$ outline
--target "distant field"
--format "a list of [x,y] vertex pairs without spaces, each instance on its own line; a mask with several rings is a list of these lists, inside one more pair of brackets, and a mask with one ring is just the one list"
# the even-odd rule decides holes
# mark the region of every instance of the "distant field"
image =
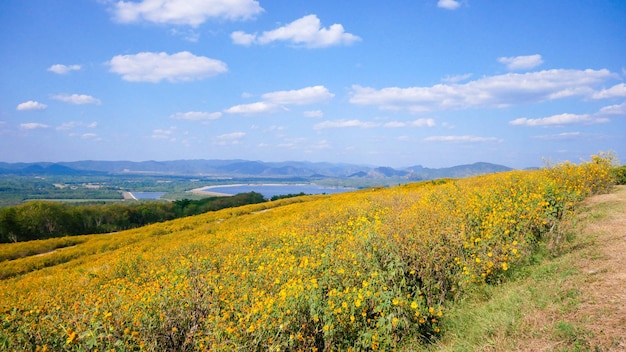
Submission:
[[106,202],[121,202],[125,200],[123,199],[101,199],[97,198],[89,199],[55,199],[53,198],[49,199],[43,198],[41,199],[29,199],[26,201],[49,201],[54,202],[75,203],[88,203],[93,202],[91,203]]
[[78,243],[46,244],[48,240],[31,242],[42,250],[29,250],[29,242],[0,245],[0,258],[13,258],[0,261],[0,300],[0,346],[7,349],[91,350],[95,349],[144,350],[378,350],[409,350],[416,344],[426,345],[440,336],[442,323],[447,317],[446,304],[478,288],[506,281],[510,272],[527,264],[538,248],[556,249],[564,243],[559,231],[561,221],[588,195],[607,191],[611,188],[610,160],[598,156],[580,165],[564,164],[540,171],[515,171],[465,179],[433,181],[329,195],[304,196],[227,209],[107,235],[84,236]]

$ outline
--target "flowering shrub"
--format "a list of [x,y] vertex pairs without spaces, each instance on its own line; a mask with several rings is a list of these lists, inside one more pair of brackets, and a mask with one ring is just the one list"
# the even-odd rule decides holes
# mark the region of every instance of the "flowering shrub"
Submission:
[[[562,217],[585,195],[610,190],[612,162],[604,155],[579,165],[567,163],[536,171],[516,171],[464,179],[429,182],[325,196],[307,196],[219,211],[108,235],[88,236],[72,247],[36,256],[0,261],[0,272],[8,272],[0,283],[0,348],[6,350],[22,349],[39,350],[306,350],[391,350],[407,335],[428,338],[439,334],[438,322],[446,316],[441,303],[470,286],[497,282],[555,232]],[[12,245],[1,248],[9,254]]]

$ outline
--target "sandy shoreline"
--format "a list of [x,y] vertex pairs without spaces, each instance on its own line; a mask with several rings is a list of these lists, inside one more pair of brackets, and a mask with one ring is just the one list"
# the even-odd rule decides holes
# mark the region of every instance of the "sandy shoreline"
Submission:
[[209,189],[216,187],[214,186],[204,186],[204,187],[193,189],[185,192],[191,193],[196,195],[209,196],[234,196],[231,194],[221,193],[219,192],[209,191]]
[[244,186],[280,186],[291,185],[295,186],[302,185],[311,185],[311,183],[283,184],[285,183],[269,183],[257,184],[249,183],[245,184],[236,184],[218,185],[206,186],[186,191],[187,192],[198,195],[211,196],[234,196],[231,194],[221,193],[210,190],[223,187]]

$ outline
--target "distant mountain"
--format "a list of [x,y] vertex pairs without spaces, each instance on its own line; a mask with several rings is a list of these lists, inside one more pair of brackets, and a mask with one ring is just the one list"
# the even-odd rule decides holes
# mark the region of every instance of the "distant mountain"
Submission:
[[0,170],[0,174],[32,175],[34,176],[57,175],[73,176],[102,174],[104,173],[92,170],[80,170],[76,169],[56,163],[15,163],[17,164],[2,163]]
[[410,171],[410,178],[414,180],[424,180],[442,178],[459,178],[478,175],[509,171],[513,169],[512,168],[500,165],[483,162],[477,162],[477,163],[461,165],[445,168],[434,169],[417,166],[407,168],[407,171]]
[[390,167],[378,167],[371,170],[367,173],[367,177],[377,178],[396,177],[402,177],[406,176],[409,172],[404,170],[397,170]]
[[508,171],[512,169],[505,166],[482,162],[445,168],[428,168],[418,165],[401,169],[396,169],[389,167],[377,167],[348,164],[337,164],[333,163],[297,161],[275,162],[237,160],[196,160],[150,161],[137,162],[127,161],[95,161],[91,160],[71,162],[49,163],[0,163],[0,174],[39,175],[78,175],[101,174],[135,174],[158,175],[203,176],[228,177],[288,177],[321,178],[347,178],[376,179],[391,178],[401,180],[424,180],[440,178],[457,178],[499,172]]

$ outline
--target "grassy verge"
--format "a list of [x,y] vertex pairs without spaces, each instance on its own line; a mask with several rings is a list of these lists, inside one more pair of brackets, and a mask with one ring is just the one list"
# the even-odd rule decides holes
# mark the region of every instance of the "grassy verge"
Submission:
[[[626,348],[626,340],[619,327],[620,321],[612,321],[605,315],[611,312],[610,302],[592,298],[596,294],[610,296],[611,291],[622,292],[618,283],[612,282],[608,286],[595,277],[598,273],[609,273],[608,269],[601,269],[608,259],[606,254],[607,238],[614,229],[605,224],[611,219],[623,219],[626,212],[626,186],[619,186],[613,193],[621,196],[621,201],[596,201],[592,198],[573,215],[566,233],[566,242],[559,253],[550,252],[545,248],[529,259],[529,265],[516,268],[509,273],[509,280],[499,285],[479,287],[463,299],[454,303],[446,310],[448,318],[442,322],[442,336],[440,340],[418,348],[414,343],[406,344],[406,350],[433,351],[610,351]],[[586,314],[590,310],[597,312],[597,316]]]

